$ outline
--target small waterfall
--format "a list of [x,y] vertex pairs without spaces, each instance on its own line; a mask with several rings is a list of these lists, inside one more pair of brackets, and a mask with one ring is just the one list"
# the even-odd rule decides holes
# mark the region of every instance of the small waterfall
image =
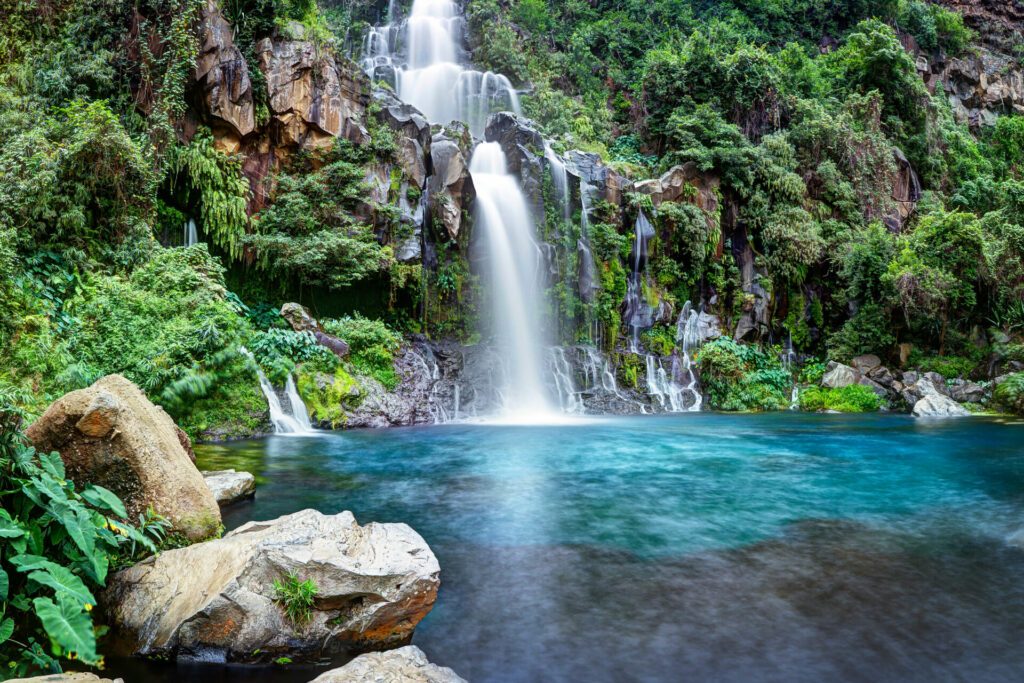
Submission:
[[508,362],[507,384],[504,392],[506,414],[522,416],[545,414],[551,411],[544,385],[541,353],[543,337],[540,316],[542,308],[539,288],[538,251],[528,207],[516,179],[507,172],[505,155],[498,143],[480,143],[471,158],[470,169],[476,191],[476,228],[487,266],[488,290],[496,341]]
[[676,343],[681,349],[681,365],[679,369],[680,383],[685,382],[684,391],[692,397],[693,401],[687,409],[692,412],[700,411],[702,404],[702,395],[698,386],[697,375],[693,367],[691,353],[701,345],[700,322],[700,314],[692,308],[691,302],[687,301],[684,305],[677,323]]
[[256,362],[254,357],[248,349],[241,347],[238,351],[253,361],[262,392],[267,400],[270,420],[276,434],[307,434],[314,433],[307,410],[298,393],[292,377],[289,373],[285,390],[291,412],[290,415],[283,407],[277,392]]
[[637,216],[632,254],[633,268],[627,282],[626,311],[626,320],[631,331],[630,350],[635,353],[639,352],[639,335],[642,330],[649,328],[653,324],[651,308],[644,297],[643,287],[644,283],[643,278],[647,263],[647,247],[650,240],[654,235],[654,228],[641,210]]
[[560,408],[562,412],[573,414],[581,414],[585,413],[585,407],[573,380],[573,373],[572,368],[566,357],[564,347],[552,347],[549,351],[550,366],[560,404]]
[[464,21],[454,0],[414,0],[409,17],[400,24],[395,24],[394,9],[389,9],[388,24],[370,29],[364,39],[361,66],[371,78],[391,83],[401,100],[416,107],[433,123],[445,124],[454,120],[467,122],[474,137],[482,137],[487,117],[491,112],[507,110],[520,113],[518,94],[504,75],[467,68],[463,46]]
[[544,142],[544,154],[549,166],[553,184],[556,192],[559,198],[559,203],[562,209],[564,222],[569,222],[571,218],[570,193],[567,168],[565,163],[553,150],[546,139]]
[[189,247],[197,243],[198,242],[197,227],[194,219],[190,218],[184,225],[183,234],[183,240],[184,246]]
[[650,354],[645,356],[646,370],[646,380],[649,394],[657,400],[662,408],[671,412],[683,412],[685,404],[683,397],[684,389],[673,380],[665,370],[662,360]]

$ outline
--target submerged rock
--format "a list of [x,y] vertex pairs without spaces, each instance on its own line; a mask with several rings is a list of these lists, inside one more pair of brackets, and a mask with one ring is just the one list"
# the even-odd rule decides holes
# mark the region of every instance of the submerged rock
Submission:
[[451,669],[430,663],[424,653],[418,647],[410,645],[395,650],[363,654],[342,667],[325,672],[309,683],[465,683],[465,679],[461,678]]
[[210,471],[201,472],[205,482],[210,489],[219,505],[224,506],[253,496],[256,490],[255,477],[249,472],[239,472],[233,469]]
[[189,440],[163,409],[151,403],[139,388],[121,375],[107,375],[88,388],[69,393],[53,403],[41,417],[25,431],[37,450],[61,452],[69,478],[79,486],[98,484],[116,493],[125,504],[130,519],[135,519],[150,507],[170,521],[172,529],[192,540],[206,539],[218,531],[221,521],[219,507],[184,446]]
[[969,412],[950,398],[939,392],[930,378],[923,377],[912,386],[904,389],[904,397],[911,397],[920,396],[913,404],[912,414],[916,417],[938,417],[969,416]]
[[[310,657],[385,648],[407,643],[417,625],[433,606],[439,584],[439,563],[423,539],[406,524],[358,524],[350,511],[327,517],[316,510],[305,510],[270,521],[248,523],[219,539],[162,553],[114,575],[102,600],[128,654],[250,662],[279,656]],[[295,624],[286,617],[273,584],[291,575],[314,582],[317,592],[307,619]]]

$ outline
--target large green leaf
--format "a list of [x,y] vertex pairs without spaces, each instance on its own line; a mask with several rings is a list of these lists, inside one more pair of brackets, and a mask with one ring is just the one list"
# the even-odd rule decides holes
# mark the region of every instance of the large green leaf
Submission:
[[7,572],[0,567],[0,601],[6,601],[7,599],[9,588],[9,578]]
[[25,532],[15,519],[14,521],[6,510],[0,510],[0,538],[8,539],[22,536]]
[[73,514],[70,510],[61,517],[60,521],[76,545],[81,551],[92,568],[93,577],[97,583],[103,584],[105,580],[107,559],[104,553],[98,552],[95,546],[96,534],[96,528],[89,514],[85,509],[79,508]]
[[36,570],[29,574],[28,578],[40,584],[53,588],[57,595],[65,595],[83,604],[94,605],[96,601],[92,594],[81,579],[65,567],[52,562],[47,562],[44,569]]
[[14,623],[13,619],[7,618],[0,622],[0,646],[9,639],[13,633],[14,629]]
[[81,604],[59,595],[56,605],[50,598],[35,598],[33,604],[36,612],[45,630],[52,640],[65,650],[76,653],[82,662],[92,666],[99,662],[91,618]]
[[10,558],[10,562],[21,572],[27,572],[42,568],[49,562],[46,558],[38,555],[26,554],[21,554]]
[[39,461],[41,468],[52,476],[57,480],[62,482],[66,478],[65,467],[62,459],[59,453],[51,452],[53,453],[39,453]]
[[116,516],[122,519],[127,518],[127,513],[123,503],[114,493],[102,487],[94,485],[82,491],[81,495],[88,503],[98,508],[107,510]]

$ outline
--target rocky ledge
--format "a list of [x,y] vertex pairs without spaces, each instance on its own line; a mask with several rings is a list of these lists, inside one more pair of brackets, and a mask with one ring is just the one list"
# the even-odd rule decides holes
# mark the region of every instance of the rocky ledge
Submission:
[[[407,644],[416,626],[433,606],[439,585],[439,563],[423,539],[406,524],[358,524],[350,511],[330,516],[306,509],[268,522],[251,522],[216,540],[162,553],[114,575],[101,600],[125,654],[219,661],[260,662],[282,655],[298,659],[382,649]],[[297,624],[286,616],[276,584],[290,577],[312,582],[316,589],[312,606]]]

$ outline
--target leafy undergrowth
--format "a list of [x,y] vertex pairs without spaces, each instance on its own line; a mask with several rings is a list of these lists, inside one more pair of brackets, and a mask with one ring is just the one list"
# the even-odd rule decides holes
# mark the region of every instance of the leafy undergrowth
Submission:
[[829,388],[814,386],[804,389],[799,396],[800,408],[805,411],[824,411],[828,410],[853,413],[878,411],[882,404],[881,399],[868,387],[860,385],[850,385],[842,388]]
[[993,393],[993,397],[996,404],[1002,408],[1018,415],[1024,415],[1024,373],[1016,373],[1009,376],[997,385]]
[[777,356],[753,346],[742,345],[727,337],[722,337],[703,346],[696,355],[703,387],[708,394],[710,406],[715,409],[730,411],[765,411],[785,409],[790,403],[788,393],[792,385],[792,377],[783,368]]

